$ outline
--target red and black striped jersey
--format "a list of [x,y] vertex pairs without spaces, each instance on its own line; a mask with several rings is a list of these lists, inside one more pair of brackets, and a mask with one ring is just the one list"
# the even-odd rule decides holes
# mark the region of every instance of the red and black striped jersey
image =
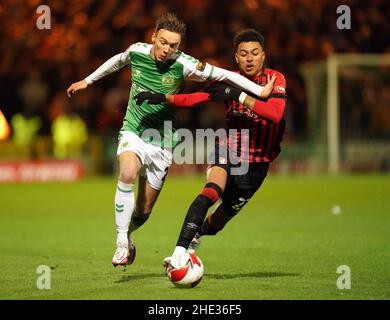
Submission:
[[[231,159],[242,162],[258,163],[265,162],[271,162],[277,157],[281,150],[280,144],[285,130],[285,121],[283,116],[279,122],[274,122],[253,111],[245,107],[237,101],[229,101],[225,103],[226,121],[226,127],[228,134],[227,144]],[[282,99],[284,104],[287,100],[286,91],[286,82],[284,76],[280,72],[266,68],[262,74],[255,77],[253,81],[260,85],[265,85],[267,81],[267,75],[271,76],[275,73],[277,77],[272,94],[265,100],[262,103],[265,108],[273,108],[275,99]]]

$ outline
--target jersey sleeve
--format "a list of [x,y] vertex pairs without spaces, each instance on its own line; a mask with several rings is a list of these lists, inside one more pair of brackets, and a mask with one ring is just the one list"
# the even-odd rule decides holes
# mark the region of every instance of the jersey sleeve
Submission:
[[286,104],[284,100],[279,99],[271,98],[266,101],[266,102],[258,100],[254,101],[253,112],[256,114],[260,116],[270,120],[275,123],[279,123],[283,116]]
[[200,61],[184,53],[180,52],[179,56],[177,61],[182,64],[183,68],[183,76],[185,80],[192,81],[202,82],[207,81],[212,73],[212,66],[204,62],[200,62]]
[[177,94],[173,95],[173,99],[172,106],[184,108],[191,108],[197,105],[198,104],[210,101],[209,94],[205,92],[193,92],[195,93],[183,94]]
[[287,100],[286,87],[286,82],[285,78],[282,73],[276,72],[276,79],[273,90],[270,95],[270,98],[281,98],[285,100]]
[[124,52],[118,54],[112,57],[105,62],[97,69],[91,74],[84,79],[88,84],[91,84],[96,81],[120,69],[126,65],[130,63],[130,52],[132,49],[133,45],[132,45]]
[[214,80],[217,81],[223,81],[229,84],[239,88],[252,94],[256,96],[260,96],[263,89],[263,87],[258,85],[242,76],[237,73],[226,70],[225,69],[213,66],[205,62],[201,62],[194,58],[183,53],[181,53],[178,60],[183,66],[183,75],[185,80],[196,81],[201,82]]
[[237,87],[244,91],[248,92],[256,96],[260,96],[263,89],[263,86],[258,85],[241,75],[237,73],[226,70],[222,68],[217,67],[213,67],[213,72],[211,76],[210,75],[210,80],[214,80],[221,81],[225,82],[235,87]]
[[276,76],[276,79],[273,90],[269,97],[266,101],[255,100],[254,106],[253,108],[253,112],[276,123],[277,123],[282,119],[285,109],[287,97],[286,92],[286,81],[284,75],[278,72],[275,72]]

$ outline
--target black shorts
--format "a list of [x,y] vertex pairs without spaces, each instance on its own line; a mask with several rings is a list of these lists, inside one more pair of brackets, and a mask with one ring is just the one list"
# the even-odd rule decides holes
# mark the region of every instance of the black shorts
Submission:
[[[218,166],[227,171],[227,180],[224,192],[221,197],[224,210],[228,215],[233,216],[237,214],[252,197],[262,184],[268,172],[269,167],[269,163],[250,163],[249,168],[247,173],[242,175],[231,175],[231,168],[235,166],[224,159],[226,157],[219,157],[217,152],[216,157],[215,164],[211,164],[210,167]],[[223,161],[219,161],[220,158]]]

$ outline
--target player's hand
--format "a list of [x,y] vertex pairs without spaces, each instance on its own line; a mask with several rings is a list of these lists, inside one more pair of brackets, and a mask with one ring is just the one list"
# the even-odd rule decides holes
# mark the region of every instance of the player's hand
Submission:
[[69,98],[70,97],[78,91],[84,89],[86,89],[88,87],[88,83],[84,80],[82,80],[77,82],[76,82],[71,85],[67,90],[67,94]]
[[212,101],[217,101],[234,100],[238,100],[240,95],[242,91],[241,90],[221,83],[217,83],[217,84],[211,86],[206,89],[205,91],[209,93],[209,96]]
[[141,106],[144,101],[148,101],[150,105],[151,104],[159,104],[165,102],[166,98],[165,94],[159,93],[155,93],[146,91],[138,93],[133,99],[136,101],[136,104]]
[[267,83],[264,87],[261,93],[260,97],[266,99],[264,98],[268,98],[272,91],[274,86],[275,80],[276,82],[276,77],[275,72],[270,79],[270,77],[268,73],[267,76]]

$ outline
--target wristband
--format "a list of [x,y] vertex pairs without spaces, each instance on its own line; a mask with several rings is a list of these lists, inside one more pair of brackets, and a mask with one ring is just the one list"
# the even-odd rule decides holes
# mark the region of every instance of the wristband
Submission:
[[239,95],[239,99],[238,99],[241,104],[244,104],[245,99],[247,96],[248,95],[244,92],[241,92],[240,97]]

